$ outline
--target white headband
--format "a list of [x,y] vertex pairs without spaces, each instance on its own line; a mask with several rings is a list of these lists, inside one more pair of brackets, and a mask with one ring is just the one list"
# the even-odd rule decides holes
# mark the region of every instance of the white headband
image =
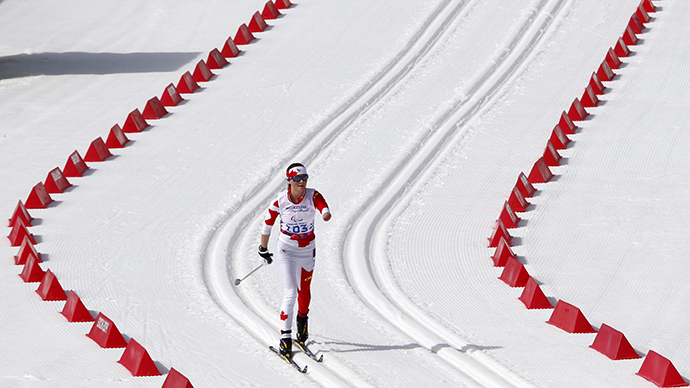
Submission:
[[303,175],[307,174],[307,169],[303,166],[297,166],[288,170],[286,174],[287,178],[291,178],[298,175]]

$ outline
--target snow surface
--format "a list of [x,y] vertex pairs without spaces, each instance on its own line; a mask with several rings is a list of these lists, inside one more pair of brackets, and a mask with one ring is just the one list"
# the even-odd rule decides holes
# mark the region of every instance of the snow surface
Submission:
[[[104,312],[125,336],[142,343],[163,373],[175,367],[197,387],[329,386],[389,387],[433,385],[439,387],[653,387],[636,374],[644,359],[612,361],[589,347],[596,334],[569,334],[547,323],[552,310],[527,310],[518,299],[522,291],[498,280],[502,268],[493,268],[486,240],[521,171],[529,174],[560,115],[578,97],[639,4],[638,0],[479,0],[363,1],[301,0],[284,13],[209,82],[142,133],[130,134],[131,143],[104,163],[90,163],[90,170],[46,209],[30,211],[39,252],[65,289],[75,291],[93,314]],[[652,349],[671,360],[682,375],[690,377],[688,268],[690,203],[690,136],[686,122],[690,83],[687,71],[690,3],[680,0],[662,0],[632,53],[575,135],[552,181],[541,185],[518,229],[511,229],[517,255],[553,303],[560,299],[579,307],[596,329],[605,323],[624,333],[641,356]],[[224,43],[265,1],[84,1],[4,0],[0,2],[0,146],[0,210],[9,218],[17,203],[75,150],[84,155],[90,143],[156,95]],[[18,252],[4,238],[1,243],[0,387],[161,387],[166,377],[134,377],[118,362],[123,349],[102,349],[87,336],[91,323],[70,323],[59,313],[65,302],[44,302],[21,277],[12,257]],[[281,172],[293,160],[308,164],[312,185],[324,194],[335,217],[328,223],[317,222],[318,252],[310,319],[312,348],[326,356],[319,365],[296,353],[295,360],[309,366],[309,374],[298,375],[266,349],[277,342],[281,292],[276,267],[265,267],[236,287],[231,284],[261,262],[254,252],[267,201],[285,185]]]

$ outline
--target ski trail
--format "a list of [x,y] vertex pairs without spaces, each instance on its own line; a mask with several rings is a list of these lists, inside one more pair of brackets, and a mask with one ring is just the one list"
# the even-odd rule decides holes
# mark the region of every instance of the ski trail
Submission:
[[[495,63],[473,89],[473,97],[458,110],[460,102],[445,113],[436,122],[436,131],[427,142],[414,152],[414,156],[406,166],[407,171],[412,169],[412,174],[416,173],[435,152],[439,150],[448,138],[455,124],[468,118],[499,89],[501,85],[526,57],[542,35],[545,29],[553,19],[551,15],[561,8],[563,1],[548,3],[544,0],[529,21],[511,43],[511,48],[519,47],[523,50],[511,49],[498,64]],[[476,362],[481,356],[469,358],[454,349],[441,346],[441,350],[434,350],[446,342],[457,344],[463,342],[456,339],[452,341],[437,341],[428,329],[409,330],[402,321],[411,322],[405,318],[393,323],[415,337],[421,343],[471,376],[482,385],[495,386],[506,386],[506,382],[497,377],[497,375],[520,386],[528,385],[499,365],[481,365]],[[222,230],[245,230],[249,225],[249,220],[255,217],[256,207],[244,206],[242,210],[223,225]],[[236,234],[230,235],[216,234],[210,246],[215,248],[210,256],[225,257],[227,252],[221,241],[236,241],[241,238]],[[351,231],[346,241],[368,241],[364,246],[369,246],[370,241],[367,237],[366,229],[361,226],[367,223],[359,221]],[[361,279],[353,279],[351,274],[358,271],[352,271],[354,261],[348,259],[351,254],[346,254],[352,285],[361,294],[365,294],[371,306],[371,292],[366,292]],[[282,178],[276,178],[264,187],[276,187],[261,200],[254,201],[266,203],[277,189],[284,183]],[[209,288],[214,295],[233,293],[232,287],[222,290],[218,288],[220,282],[214,282]],[[397,173],[398,178],[390,178],[387,183],[392,187],[404,187],[407,181],[399,178],[403,174]],[[389,309],[373,304],[383,317],[401,316],[400,312],[390,313]],[[235,305],[236,308],[244,311],[240,321],[245,321],[250,316],[247,306],[251,299],[246,299],[248,303],[243,306]],[[274,338],[273,331],[265,328],[264,333],[257,333],[257,337],[265,337],[269,342]],[[307,156],[311,156],[317,149],[305,147]],[[365,238],[359,239],[350,237],[357,235],[363,229]],[[372,105],[367,105],[364,109],[360,108],[356,111],[363,112]],[[231,274],[224,273],[226,284]],[[346,242],[345,251],[353,251]],[[395,196],[378,196],[391,199],[390,204]],[[390,90],[392,84],[388,83],[385,90]],[[382,96],[386,91],[378,91],[377,95]],[[220,275],[223,271],[216,271],[215,276]],[[227,301],[223,301],[223,305],[232,305]],[[353,120],[348,118],[346,125]],[[370,273],[368,269],[361,273]],[[412,162],[419,159],[423,162]],[[394,184],[396,180],[402,184]],[[264,320],[269,321],[268,315]]]
[[[272,178],[251,190],[240,208],[230,210],[227,217],[209,239],[203,261],[205,281],[212,297],[221,308],[259,341],[267,345],[275,341],[276,327],[268,323],[273,321],[273,315],[267,315],[253,305],[252,299],[232,285],[232,279],[241,275],[232,270],[240,260],[240,254],[230,249],[242,239],[241,231],[246,230],[249,224],[265,206],[273,195],[285,182],[276,172]],[[454,4],[449,0],[438,6],[434,19],[425,24],[425,28],[417,35],[400,55],[364,90],[337,110],[316,132],[299,152],[285,159],[299,159],[306,162],[311,160],[355,120],[364,114],[382,98],[413,69],[415,65],[444,33],[448,24],[460,15],[465,6],[473,1],[460,1]],[[311,369],[308,376],[325,386],[372,386],[351,369],[334,358],[329,358],[328,365]],[[303,362],[307,359],[298,353],[294,356],[298,362]],[[282,169],[283,161],[276,171]]]
[[[553,19],[551,15],[560,9],[564,1],[550,2],[542,1],[532,17],[510,44],[511,49],[498,63],[494,63],[472,90],[472,98],[458,110],[459,102],[445,113],[436,121],[434,134],[419,148],[413,151],[414,156],[404,169],[416,173],[442,146],[447,140],[456,123],[466,120],[478,110],[481,105],[487,102],[526,57],[542,35],[545,29]],[[529,386],[500,365],[492,365],[485,359],[483,365],[477,362],[482,356],[469,357],[443,344],[448,343],[458,344],[464,341],[439,341],[428,329],[420,328],[413,330],[405,326],[412,322],[408,319],[400,319],[392,323],[418,340],[428,348],[485,386],[508,386],[507,380],[518,386]],[[366,301],[378,311],[379,315],[386,317],[404,317],[395,307],[391,310],[379,304],[370,302],[381,294],[374,285],[373,290],[367,290],[363,284],[368,280],[354,278],[352,274],[359,272],[351,269],[357,265],[351,256],[356,255],[350,245],[352,241],[367,241],[366,247],[370,242],[366,230],[367,222],[359,221],[344,242],[351,284]],[[222,242],[229,242],[226,246],[240,240],[239,232],[227,235],[228,230],[245,230],[249,225],[249,220],[255,217],[257,207],[245,206],[222,226],[223,233],[216,235],[210,246],[214,247],[209,255],[217,258],[224,258],[227,254]],[[217,268],[210,275],[226,277],[217,282],[208,282],[213,295],[223,294],[228,295],[237,290],[219,285],[233,277]],[[264,187],[274,188],[260,200],[254,199],[253,203],[267,203],[284,182],[283,178],[275,178]],[[380,187],[390,186],[386,192],[390,192],[391,187],[405,187],[407,180],[399,178],[404,175],[404,171],[398,171],[397,177],[392,177]],[[246,320],[251,314],[248,308],[251,303],[249,298],[244,298],[248,304],[234,306],[243,313],[239,320]],[[306,146],[299,159],[310,161],[319,149]],[[265,337],[269,341],[273,340],[275,329],[269,330],[264,327],[264,333],[259,333],[256,337]],[[381,96],[394,85],[388,82],[385,91],[378,90],[375,94]],[[360,115],[372,106],[368,105],[356,109]],[[392,198],[386,207],[392,203],[395,196],[382,194],[381,198]],[[345,127],[352,121],[352,115],[348,115]],[[370,274],[365,262],[365,269],[360,274]],[[271,321],[273,316],[265,316],[264,321]],[[378,216],[376,215],[367,225],[372,224]],[[230,301],[221,301],[222,304],[231,305]],[[515,50],[516,46],[523,50]],[[368,209],[367,214],[373,213]],[[255,315],[262,315],[259,311]]]
[[379,236],[385,232],[386,215],[400,198],[406,195],[415,177],[423,172],[438,156],[452,137],[462,138],[467,135],[462,129],[462,125],[478,113],[526,60],[563,7],[565,0],[549,2],[535,19],[519,42],[515,42],[515,47],[495,69],[478,85],[470,99],[457,109],[450,109],[436,121],[434,134],[414,152],[408,163],[400,167],[376,195],[369,206],[361,211],[359,218],[355,221],[345,242],[344,255],[350,280],[364,300],[392,323],[419,341],[422,345],[469,374],[478,382],[487,386],[510,386],[528,387],[532,385],[482,352],[469,350],[465,353],[459,349],[470,347],[470,343],[452,332],[438,322],[430,319],[398,288],[385,258],[385,237]]

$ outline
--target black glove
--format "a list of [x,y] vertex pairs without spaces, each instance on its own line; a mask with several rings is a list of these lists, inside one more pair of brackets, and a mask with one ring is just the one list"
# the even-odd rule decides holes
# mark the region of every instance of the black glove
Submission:
[[259,245],[258,248],[258,253],[263,259],[265,264],[271,264],[273,260],[272,258],[273,254],[269,252],[267,248],[262,246],[263,245]]

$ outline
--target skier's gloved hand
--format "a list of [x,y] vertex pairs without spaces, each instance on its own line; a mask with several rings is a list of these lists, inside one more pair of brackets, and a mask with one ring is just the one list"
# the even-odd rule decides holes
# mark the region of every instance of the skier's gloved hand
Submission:
[[262,246],[263,245],[259,245],[258,248],[258,254],[263,258],[265,266],[271,264],[273,260],[272,258],[273,254],[269,252],[267,248]]

